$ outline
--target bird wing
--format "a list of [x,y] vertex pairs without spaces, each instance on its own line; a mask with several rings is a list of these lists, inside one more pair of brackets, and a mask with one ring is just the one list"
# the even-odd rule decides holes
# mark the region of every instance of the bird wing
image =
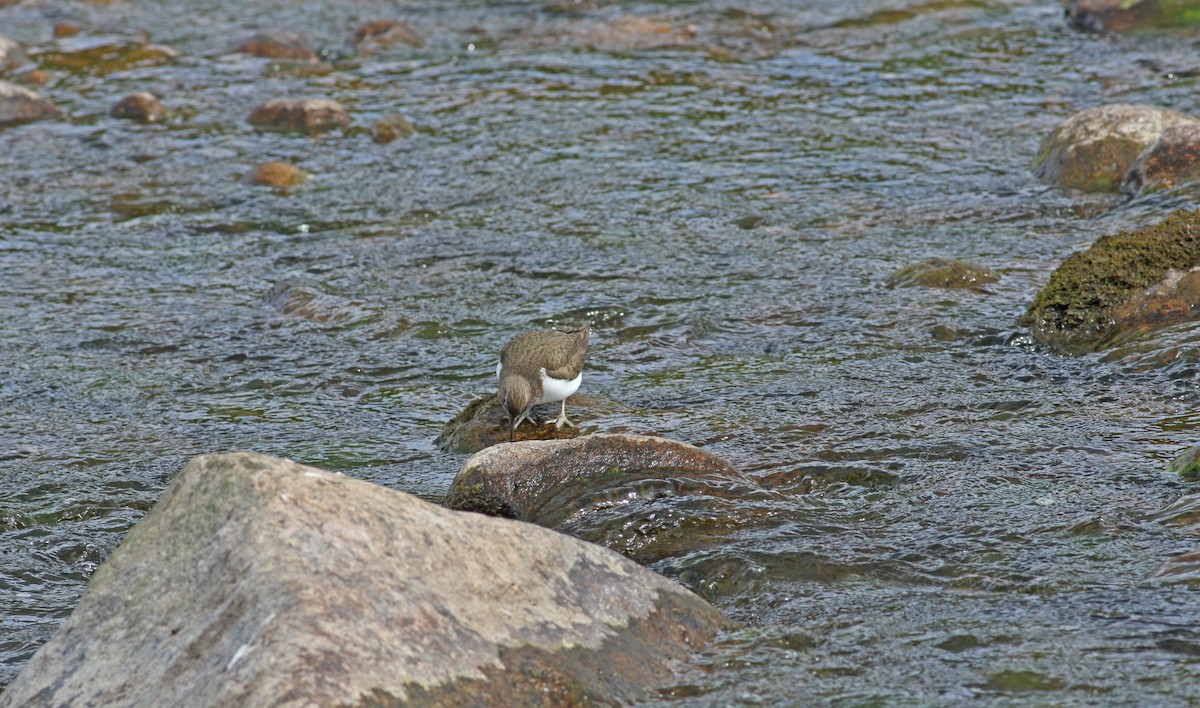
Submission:
[[581,343],[578,337],[563,333],[557,333],[561,335],[553,338],[545,349],[545,359],[544,366],[548,376],[562,380],[572,380],[580,374],[583,367],[587,349],[587,342],[585,338]]

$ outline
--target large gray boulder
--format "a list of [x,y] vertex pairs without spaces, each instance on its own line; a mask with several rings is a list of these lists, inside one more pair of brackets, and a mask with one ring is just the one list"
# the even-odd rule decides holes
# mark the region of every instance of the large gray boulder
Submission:
[[197,457],[183,470],[158,503],[96,572],[75,612],[0,697],[0,706],[135,705],[139,706],[392,705],[408,702],[437,705],[499,705],[621,703],[647,697],[646,688],[669,680],[670,666],[713,637],[725,621],[714,608],[678,585],[604,549],[532,525],[447,510],[402,493],[280,459],[243,453]]

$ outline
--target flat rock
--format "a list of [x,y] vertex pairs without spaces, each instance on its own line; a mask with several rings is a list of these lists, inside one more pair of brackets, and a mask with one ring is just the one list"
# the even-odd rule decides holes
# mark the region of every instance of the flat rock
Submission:
[[492,446],[470,457],[452,483],[445,502],[450,508],[474,511],[547,525],[556,523],[547,514],[546,502],[556,496],[562,486],[581,480],[589,483],[633,476],[658,476],[658,472],[718,477],[741,481],[741,475],[725,460],[688,444],[659,437],[622,434],[595,434],[572,440],[528,441]]
[[416,47],[422,47],[426,44],[424,38],[402,21],[391,19],[381,19],[366,22],[357,30],[353,38],[354,44],[358,45],[366,43],[382,46],[388,46],[401,43]]
[[244,178],[247,184],[259,186],[268,186],[280,189],[296,186],[304,183],[308,179],[308,175],[301,169],[289,163],[278,161],[270,161],[257,166]]
[[166,112],[160,102],[153,94],[146,92],[140,92],[123,97],[110,109],[110,115],[117,118],[144,123],[153,123],[165,121]]
[[1117,190],[1127,172],[1145,149],[1158,140],[1165,130],[1176,125],[1200,123],[1196,118],[1174,111],[1143,105],[1112,104],[1084,110],[1068,118],[1043,140],[1034,161],[1034,172],[1041,179],[1065,187],[1092,192]]
[[0,79],[0,126],[4,126],[50,118],[60,117],[63,113],[52,102],[33,91],[29,89]]
[[1163,131],[1161,135],[1138,156],[1122,180],[1122,191],[1133,194],[1149,189],[1168,188],[1180,183],[1200,178],[1200,121],[1170,126]]
[[259,129],[280,132],[300,132],[312,134],[339,128],[346,128],[351,122],[346,110],[337,102],[329,99],[302,99],[279,98],[267,100],[256,107],[249,118],[249,122]]
[[1020,323],[1030,327],[1035,337],[1054,348],[1071,353],[1087,353],[1128,341],[1148,331],[1200,318],[1200,211],[1179,211],[1156,225],[1101,237],[1088,250],[1066,257],[1028,308]]
[[[494,392],[474,400],[461,412],[445,424],[435,443],[447,452],[472,453],[509,440],[509,428],[507,415]],[[537,408],[534,423],[524,422],[516,431],[516,440],[572,439],[581,434],[578,425],[590,418],[608,415],[623,408],[613,401],[577,393],[567,400],[567,413],[576,426],[556,429],[552,423],[538,422],[543,419],[553,420],[557,416],[558,404],[546,404]]]
[[1067,0],[1066,12],[1070,22],[1077,27],[1094,32],[1127,30],[1142,27],[1191,27],[1200,26],[1200,3],[1195,0]]
[[180,55],[180,51],[167,46],[149,43],[145,36],[104,35],[78,35],[59,38],[46,50],[36,55],[37,62],[44,67],[76,73],[104,74],[140,66],[152,66],[169,62]]
[[267,32],[256,34],[235,46],[232,51],[248,54],[255,57],[305,62],[318,62],[319,58],[316,52],[310,48],[300,36],[291,32]]
[[963,261],[938,258],[933,258],[928,260],[902,268],[888,278],[888,284],[893,287],[915,285],[950,289],[957,288],[969,288],[978,289],[984,286],[998,281],[1000,277],[998,273],[984,266]]
[[13,40],[3,35],[0,35],[0,73],[10,71],[18,68],[28,63],[28,58],[19,44]]
[[650,688],[670,681],[672,663],[684,661],[726,625],[718,611],[682,587],[605,549],[528,524],[447,510],[400,492],[264,455],[240,453],[196,457],[96,572],[73,614],[0,697],[0,707],[99,705],[565,705],[627,703],[651,698]]

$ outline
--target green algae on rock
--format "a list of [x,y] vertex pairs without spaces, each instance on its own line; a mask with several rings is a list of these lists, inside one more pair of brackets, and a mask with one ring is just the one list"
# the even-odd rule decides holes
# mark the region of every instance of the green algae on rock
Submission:
[[1175,474],[1186,480],[1193,481],[1200,480],[1200,446],[1195,446],[1184,451],[1175,457],[1168,465],[1168,472]]
[[1000,279],[999,274],[985,266],[962,261],[939,258],[932,258],[925,261],[902,268],[891,275],[886,282],[892,287],[916,285],[928,287],[947,288],[979,288],[985,285],[996,282]]
[[1030,327],[1037,339],[1059,350],[1077,354],[1090,352],[1125,341],[1147,331],[1200,317],[1200,235],[1200,215],[1199,211],[1177,212],[1158,224],[1099,238],[1088,250],[1073,254],[1062,262],[1029,306],[1019,323]]
[[1070,116],[1051,132],[1040,144],[1033,166],[1034,174],[1041,179],[1061,186],[1089,192],[1113,191],[1119,187],[1124,176],[1143,151],[1157,140],[1167,128],[1175,125],[1200,123],[1196,118],[1178,112],[1145,105],[1111,104],[1087,109]]

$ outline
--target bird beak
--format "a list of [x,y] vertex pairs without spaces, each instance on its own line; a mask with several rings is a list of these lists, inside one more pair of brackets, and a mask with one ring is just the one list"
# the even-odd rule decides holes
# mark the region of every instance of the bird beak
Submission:
[[510,418],[510,443],[515,441],[515,430],[514,419]]

